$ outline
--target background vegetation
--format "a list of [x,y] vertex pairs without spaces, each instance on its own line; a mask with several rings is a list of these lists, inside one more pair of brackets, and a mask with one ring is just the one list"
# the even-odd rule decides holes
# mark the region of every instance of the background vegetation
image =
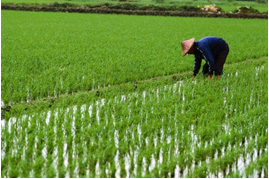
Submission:
[[256,9],[260,12],[268,12],[268,2],[265,0],[246,0],[242,1],[234,0],[207,0],[209,1],[203,0],[193,0],[189,1],[185,0],[14,0],[4,0],[0,2],[3,3],[16,3],[37,4],[52,4],[56,2],[59,3],[65,3],[81,5],[98,4],[102,4],[106,3],[113,4],[126,3],[143,5],[148,6],[148,5],[169,6],[180,6],[184,5],[191,6],[198,6],[202,7],[205,5],[211,5],[215,4],[219,7],[224,11],[227,12],[231,11],[235,11],[238,6],[250,6],[255,9]]

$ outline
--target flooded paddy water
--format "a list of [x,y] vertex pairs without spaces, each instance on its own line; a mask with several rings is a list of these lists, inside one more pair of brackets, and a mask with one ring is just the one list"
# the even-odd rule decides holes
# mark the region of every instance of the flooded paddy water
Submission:
[[[245,90],[249,90],[249,94],[243,94],[238,87],[233,86],[233,83],[224,79],[232,76],[236,79],[242,77],[243,71],[229,73],[225,76],[217,98],[210,94],[209,83],[205,83],[195,80],[187,82],[182,80],[172,84],[165,84],[157,88],[151,88],[126,94],[119,94],[109,98],[100,98],[93,102],[70,106],[66,108],[53,108],[38,113],[26,114],[16,117],[12,117],[7,120],[1,120],[1,158],[6,164],[2,171],[4,177],[98,177],[176,177],[205,177],[209,178],[240,177],[262,178],[268,176],[268,169],[263,165],[268,156],[267,127],[267,114],[260,94],[267,91],[263,88],[254,90],[246,86]],[[262,66],[255,69],[254,78],[265,72],[265,68]],[[220,111],[215,111],[213,107],[208,104],[209,101],[219,107]],[[23,168],[26,162],[31,170]],[[202,88],[209,90],[208,92],[197,90]],[[248,84],[244,80],[241,85]]]

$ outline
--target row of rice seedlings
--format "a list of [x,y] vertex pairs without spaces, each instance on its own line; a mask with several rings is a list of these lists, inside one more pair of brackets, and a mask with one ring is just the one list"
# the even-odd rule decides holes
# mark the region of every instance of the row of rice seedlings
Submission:
[[[250,87],[245,87],[246,94],[239,90],[241,85],[248,84],[249,81],[259,83],[259,81],[246,80],[242,77],[254,78],[246,72],[239,72],[240,81],[223,80],[222,84],[227,83],[226,90],[219,88],[222,93],[218,95],[222,100],[210,95],[212,83],[193,81],[180,81],[172,85],[164,85],[156,89],[148,89],[142,92],[116,96],[111,98],[101,99],[95,102],[67,108],[68,109],[55,108],[43,113],[23,116],[19,118],[10,118],[8,122],[2,121],[2,162],[6,164],[2,169],[2,176],[7,177],[125,177],[171,177],[178,176],[182,177],[199,176],[207,177],[238,176],[246,176],[251,175],[248,166],[257,161],[260,156],[267,153],[267,142],[266,115],[264,105],[267,100],[259,98],[266,90],[264,83],[260,83],[261,88],[254,90]],[[209,101],[219,107],[224,109],[217,114],[208,106],[209,110],[203,107],[204,101]],[[267,176],[269,172],[265,169],[257,168],[259,176]],[[266,70],[259,70],[258,75],[263,79],[266,75]],[[249,93],[252,99],[251,108],[247,108],[249,104]],[[203,88],[207,91],[196,90]],[[233,86],[240,83],[239,87]],[[241,98],[236,99],[240,94]],[[216,82],[215,87],[219,86]]]
[[[189,56],[182,60],[179,42],[193,36],[198,39],[213,33],[227,41],[231,48],[237,50],[230,53],[226,63],[242,61],[248,58],[254,58],[267,56],[267,44],[264,40],[267,35],[267,21],[259,19],[221,19],[170,17],[119,16],[95,14],[31,12],[17,11],[3,11],[2,48],[2,73],[1,80],[2,98],[4,105],[23,102],[65,94],[70,94],[81,91],[87,91],[101,87],[135,81],[192,70],[193,57]],[[227,28],[227,24],[232,24],[233,33],[223,30]],[[206,28],[212,24],[216,24],[216,29]],[[200,24],[194,30],[192,24]],[[242,40],[248,45],[242,46]],[[253,41],[257,42],[255,46],[251,45]],[[249,34],[253,35],[246,39]]]
[[[136,130],[131,134],[129,134],[135,140],[134,134],[137,137],[137,142],[134,142],[136,149],[133,153],[133,147],[128,147],[127,154],[121,155],[119,151],[123,151],[121,148],[126,141],[128,144],[128,132],[126,132],[122,140],[119,139],[119,131],[117,130],[114,131],[114,142],[112,142],[112,146],[114,144],[117,151],[114,159],[116,172],[115,175],[118,176],[123,175],[116,171],[119,171],[124,167],[126,172],[126,176],[130,176],[131,173],[136,174],[132,176],[137,176],[137,168],[134,168],[133,172],[130,171],[132,165],[130,163],[133,156],[135,163],[137,160],[137,156],[139,153],[140,149],[144,144],[146,147],[153,146],[155,147],[151,149],[151,158],[144,156],[142,159],[142,163],[146,169],[142,169],[140,176],[158,176],[162,176],[159,168],[164,161],[169,162],[169,156],[175,158],[175,162],[177,163],[176,167],[178,167],[179,176],[185,177],[194,172],[194,176],[199,169],[205,163],[210,166],[211,162],[218,159],[220,157],[224,160],[226,155],[228,160],[230,156],[236,159],[233,165],[230,165],[232,168],[231,172],[236,172],[241,168],[242,162],[242,156],[239,157],[238,161],[236,161],[237,152],[242,150],[242,145],[245,149],[249,146],[246,144],[255,141],[254,145],[257,145],[257,133],[254,139],[245,140],[243,145],[242,141],[239,143],[231,145],[230,141],[226,148],[225,146],[221,148],[215,149],[211,147],[218,144],[222,140],[214,138],[208,142],[203,142],[194,132],[194,127],[192,124],[190,129],[186,131],[183,127],[180,129],[185,131],[182,134],[178,133],[168,135],[162,127],[159,135],[155,136],[146,137],[144,142],[140,136],[143,132],[139,124]],[[40,158],[42,154],[43,160],[49,160],[43,166],[41,162],[38,169],[41,169],[38,171],[32,170],[26,175],[33,176],[57,176],[55,177],[64,176],[85,176],[79,173],[79,164],[77,163],[79,158],[83,158],[84,162],[88,163],[87,158],[87,140],[84,139],[85,135],[80,137],[81,140],[86,141],[79,144],[75,145],[76,132],[74,131],[75,127],[74,121],[77,121],[73,116],[77,108],[76,105],[73,110],[67,109],[63,116],[70,115],[70,121],[71,125],[69,127],[66,131],[69,129],[70,134],[69,143],[64,140],[57,146],[56,140],[65,138],[63,137],[58,137],[55,129],[57,124],[55,123],[58,118],[52,119],[50,110],[47,114],[43,115],[46,119],[46,123],[44,126],[52,124],[53,131],[55,136],[53,140],[51,138],[54,148],[51,153],[51,157],[55,160],[48,159],[48,149],[47,145],[50,145],[45,136],[44,138],[46,145],[38,151],[37,148],[38,138],[36,137],[31,140],[35,145],[29,145],[28,147],[33,150],[28,156],[29,159],[33,158],[32,165],[35,166],[36,162],[36,154],[39,153]],[[177,150],[180,150],[179,144],[183,142],[180,138],[184,137],[184,133],[186,133],[188,142],[182,153]],[[95,172],[96,177],[102,175],[100,167],[100,157],[93,166],[95,165]],[[96,142],[96,147],[101,146],[100,140],[102,140],[102,136],[98,135],[91,141],[90,145],[95,145]],[[206,171],[209,173],[209,176],[217,176],[215,167],[213,171],[209,167]],[[29,121],[33,124],[31,126],[36,126],[39,131],[40,124],[36,124],[31,121],[36,119],[29,117]],[[120,155],[124,158],[124,165],[122,166],[118,164]],[[252,162],[256,160],[257,156],[257,150],[254,149],[254,152],[252,157]],[[164,143],[164,146],[169,146],[168,150],[161,147],[159,151],[155,148]],[[83,150],[83,154],[77,154],[79,146],[77,145],[82,145]],[[229,165],[227,170],[226,168],[225,174],[221,173],[220,175],[218,171],[218,176],[229,175]],[[54,169],[54,172],[48,171],[47,165],[52,165]],[[209,156],[201,156],[202,152],[200,155],[200,151],[209,152]],[[177,164],[178,157],[183,159],[183,163]],[[112,173],[112,170],[106,169],[107,176]],[[16,142],[12,141],[14,150],[16,150]],[[171,169],[165,176],[173,175]],[[168,160],[163,160],[165,153],[167,154]],[[259,150],[259,154],[267,151],[262,149]],[[238,135],[234,131],[232,136],[233,138]],[[152,171],[154,170],[159,171],[154,175],[153,175]],[[72,146],[68,149],[73,151],[67,153],[68,146]],[[54,115],[56,116],[59,110],[55,110]],[[190,142],[189,149],[190,149],[189,154],[187,151],[188,147],[187,147]],[[228,151],[233,151],[233,149],[237,151],[232,154]],[[134,166],[141,166],[141,164],[134,163]],[[223,134],[225,138],[229,138],[229,135]],[[26,146],[29,139],[26,135]],[[109,141],[113,141],[113,133]],[[59,158],[61,162],[59,169],[57,166],[59,165]],[[139,145],[139,142],[143,141],[143,145]],[[215,162],[211,166],[218,166]],[[76,165],[71,168],[70,170],[69,168],[70,165]],[[66,124],[63,120],[61,126]],[[186,154],[191,159],[185,158]],[[95,155],[97,151],[95,149],[93,153]],[[237,147],[241,147],[238,151],[236,149]],[[26,117],[23,117],[22,121],[26,119]],[[247,158],[251,154],[246,154]],[[184,168],[182,169],[179,168],[179,165]],[[62,166],[66,170],[61,170]],[[59,171],[62,171],[61,175],[59,175]],[[11,151],[11,156],[13,155],[13,151]],[[184,163],[188,161],[187,166]],[[83,132],[87,132],[87,130],[83,130]],[[104,147],[102,151],[106,151]],[[8,174],[12,176],[12,172]],[[82,105],[81,109],[85,108]],[[260,126],[260,123],[255,125]],[[246,126],[242,126],[241,131],[244,127]],[[127,128],[126,131],[131,130]],[[240,135],[240,128],[238,134]],[[71,162],[75,159],[74,163]],[[169,145],[170,143],[175,145]],[[30,149],[26,149],[27,152]],[[57,155],[59,151],[60,155]],[[86,175],[87,173],[88,169],[86,171]],[[43,172],[40,174],[41,170]],[[83,125],[80,127],[83,128]],[[62,128],[57,129],[61,130]],[[223,152],[226,151],[226,154]],[[195,159],[198,158],[198,161]],[[195,166],[197,165],[198,169]],[[7,171],[10,172],[11,170]]]
[[[97,100],[95,111],[92,111],[92,104],[89,108],[89,115],[91,118],[92,114],[92,113],[96,113],[96,121],[99,126],[100,124],[99,110],[98,103],[99,103]],[[74,117],[70,117],[73,119],[72,122],[67,123],[68,124],[70,125],[70,123],[72,124],[71,131],[72,136],[76,136],[75,133],[75,128]],[[47,111],[49,112],[46,115],[46,119],[45,121],[48,126],[50,124],[52,120],[50,120],[51,116],[51,111]],[[42,155],[45,159],[47,156],[47,152],[48,150],[46,146],[42,149]],[[13,119],[10,119],[9,122],[9,127],[8,129],[10,133],[11,131],[11,129],[12,123],[16,123],[11,121],[13,121]],[[116,115],[112,114],[112,119],[114,119],[113,123],[115,127],[116,125],[115,116]],[[116,148],[118,148],[117,139],[117,137],[114,138]],[[82,114],[85,109],[85,104],[81,109],[82,112]],[[75,106],[73,109],[73,110],[75,114],[77,109]],[[53,127],[54,131],[55,134],[56,132],[56,127]],[[117,130],[115,130],[115,136],[117,136]],[[74,141],[74,138],[72,138],[68,141]],[[116,98],[115,97],[115,102],[118,103],[119,103]],[[139,135],[139,143],[140,141],[141,143],[141,138]],[[33,172],[28,175],[32,176],[33,174]],[[59,113],[56,110],[55,115]],[[64,127],[68,129],[68,126],[62,126]],[[69,112],[69,108],[65,111]],[[124,96],[122,96],[122,101],[124,98]],[[48,142],[47,139],[44,139],[44,140]],[[65,155],[67,159],[69,157]],[[139,130],[139,125],[138,127],[138,132]],[[55,153],[57,154],[57,149]],[[108,122],[107,118],[106,121],[107,122]],[[64,125],[65,123],[61,123]],[[92,143],[93,144],[94,144],[93,140]],[[48,134],[44,135],[47,136]],[[141,146],[141,144],[140,142],[140,146]],[[63,145],[66,146],[66,145],[67,144]],[[145,94],[144,92],[143,95]],[[101,105],[102,107],[102,102]],[[30,118],[29,121],[30,123]],[[36,137],[35,140],[36,142]],[[54,140],[49,140],[52,141]],[[27,142],[26,145],[28,144]],[[143,102],[144,104],[144,101]],[[82,117],[83,119],[83,116]],[[16,146],[15,147],[16,149]],[[66,163],[66,160],[65,161]]]

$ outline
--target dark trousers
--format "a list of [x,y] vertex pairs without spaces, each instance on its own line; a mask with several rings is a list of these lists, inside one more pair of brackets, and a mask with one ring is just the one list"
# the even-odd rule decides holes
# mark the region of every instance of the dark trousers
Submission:
[[[223,67],[229,52],[229,48],[228,44],[225,44],[223,51],[222,51],[216,59],[215,64],[215,75],[222,75],[223,69]],[[209,73],[209,66],[206,62],[205,65],[203,67],[203,71],[202,71],[204,75],[208,75]]]

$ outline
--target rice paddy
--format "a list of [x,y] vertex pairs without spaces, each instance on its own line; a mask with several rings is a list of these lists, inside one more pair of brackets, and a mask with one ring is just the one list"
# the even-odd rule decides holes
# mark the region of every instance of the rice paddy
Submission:
[[[61,177],[99,177],[167,177],[171,178],[202,177],[218,178],[233,177],[268,178],[268,91],[267,20],[159,17],[143,16],[71,14],[2,11],[2,69],[1,88],[2,106],[11,106],[10,111],[5,111],[1,121],[1,177]],[[194,79],[190,78],[193,66],[192,56],[182,60],[179,42],[193,36],[197,38],[213,34],[217,36],[221,36],[229,43],[231,51],[228,57],[222,79],[209,81],[200,74]],[[210,27],[212,23],[217,24],[216,30]],[[198,24],[194,30],[193,24]]]

